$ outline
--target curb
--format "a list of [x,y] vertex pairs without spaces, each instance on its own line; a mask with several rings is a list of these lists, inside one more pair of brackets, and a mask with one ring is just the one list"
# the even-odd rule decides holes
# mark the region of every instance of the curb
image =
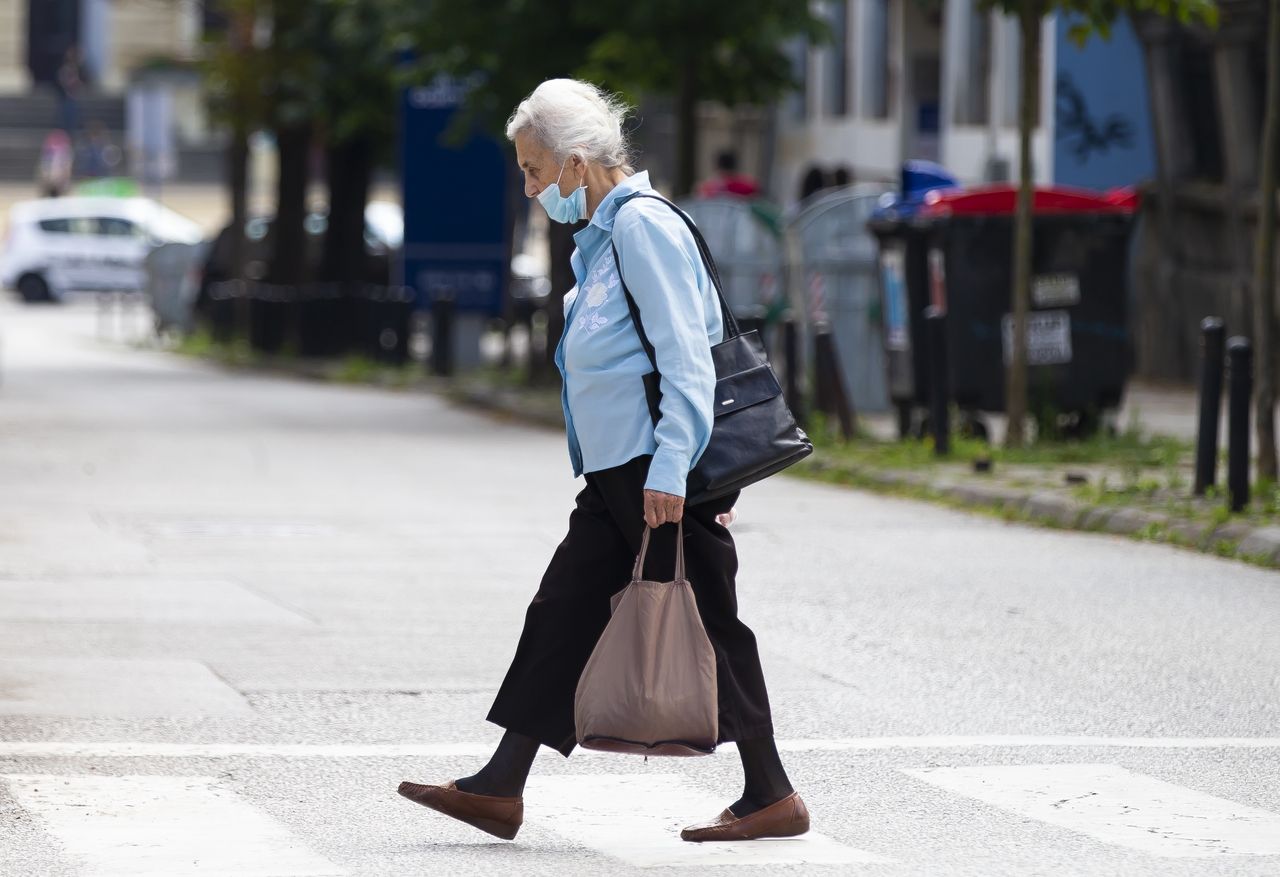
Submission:
[[1263,567],[1280,567],[1280,526],[1255,527],[1242,521],[1233,521],[1222,524],[1192,522],[1141,509],[1121,506],[1095,506],[1049,492],[1032,492],[1006,486],[940,481],[916,473],[871,471],[811,458],[800,465],[811,472],[837,474],[853,485],[880,492],[906,491],[920,498],[940,500],[959,507],[999,514],[1007,519],[1067,530],[1103,533],[1165,543],[1214,555],[1232,557]]
[[541,427],[559,430],[565,429],[563,416],[558,406],[554,412],[536,404],[530,404],[529,399],[514,391],[461,385],[448,389],[444,394],[451,400],[470,407],[482,409],[494,414],[503,415]]
[[[883,493],[906,492],[922,498],[939,500],[964,508],[1000,514],[1008,519],[1066,530],[1108,533],[1114,535],[1159,542],[1218,556],[1233,557],[1260,566],[1280,569],[1280,526],[1255,527],[1240,520],[1219,524],[1188,521],[1133,507],[1092,505],[1050,492],[1033,492],[997,484],[960,483],[933,479],[921,472],[868,470],[850,466],[834,465],[815,455],[796,467],[819,473],[826,472],[844,476],[854,485]],[[474,386],[455,389],[448,394],[458,402],[563,430],[562,414],[537,410],[514,392]]]

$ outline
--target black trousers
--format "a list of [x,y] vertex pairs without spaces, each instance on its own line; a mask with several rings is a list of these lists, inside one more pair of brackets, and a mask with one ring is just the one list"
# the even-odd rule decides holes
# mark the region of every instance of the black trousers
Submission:
[[[568,533],[554,554],[530,606],[514,658],[487,718],[492,723],[532,738],[568,756],[576,744],[573,703],[579,677],[610,616],[610,597],[628,584],[644,529],[643,490],[651,457],[645,455],[613,469],[589,473],[570,518]],[[714,518],[733,507],[738,495],[684,509],[685,564],[699,611],[716,656],[720,742],[773,736],[769,704],[754,634],[737,616],[735,581],[737,558],[732,536]],[[669,581],[673,578],[676,525],[665,525],[653,534],[643,576],[648,580]]]

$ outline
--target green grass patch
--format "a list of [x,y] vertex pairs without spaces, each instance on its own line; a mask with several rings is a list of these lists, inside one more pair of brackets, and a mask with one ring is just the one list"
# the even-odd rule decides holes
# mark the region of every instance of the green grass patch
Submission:
[[247,339],[237,337],[229,343],[220,342],[206,329],[202,328],[181,337],[174,349],[177,353],[194,357],[208,359],[231,365],[255,365],[261,361],[250,346]]
[[380,377],[384,369],[382,365],[362,355],[353,354],[345,357],[341,360],[333,373],[333,379],[341,383],[360,384],[373,383]]
[[1169,438],[1145,438],[1129,433],[1113,436],[1101,435],[1082,441],[1046,441],[1020,448],[995,447],[975,438],[957,437],[952,438],[950,453],[944,457],[937,456],[932,438],[883,441],[863,435],[847,442],[830,436],[823,423],[813,430],[815,446],[832,459],[891,469],[921,469],[948,463],[970,464],[981,459],[990,459],[998,470],[1001,465],[1052,466],[1101,464],[1138,473],[1132,481],[1151,491],[1159,484],[1152,478],[1142,478],[1144,473],[1178,467],[1193,451],[1191,443]]

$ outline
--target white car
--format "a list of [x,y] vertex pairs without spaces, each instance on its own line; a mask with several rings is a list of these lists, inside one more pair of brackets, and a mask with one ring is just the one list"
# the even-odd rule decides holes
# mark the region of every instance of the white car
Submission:
[[198,244],[204,236],[198,224],[147,198],[64,197],[21,202],[11,206],[6,244],[0,254],[0,285],[17,290],[26,301],[59,300],[72,291],[140,291],[146,287],[145,259],[152,249],[166,243]]

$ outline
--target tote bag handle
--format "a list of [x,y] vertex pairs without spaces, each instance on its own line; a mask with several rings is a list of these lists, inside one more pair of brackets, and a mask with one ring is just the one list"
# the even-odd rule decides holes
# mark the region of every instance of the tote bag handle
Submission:
[[[685,567],[685,562],[683,544],[683,521],[677,525],[677,541],[675,561],[675,576],[674,581],[678,582],[687,581]],[[640,550],[633,568],[632,583],[638,582],[642,580],[644,561],[649,547],[652,528],[646,526],[642,538]]]

